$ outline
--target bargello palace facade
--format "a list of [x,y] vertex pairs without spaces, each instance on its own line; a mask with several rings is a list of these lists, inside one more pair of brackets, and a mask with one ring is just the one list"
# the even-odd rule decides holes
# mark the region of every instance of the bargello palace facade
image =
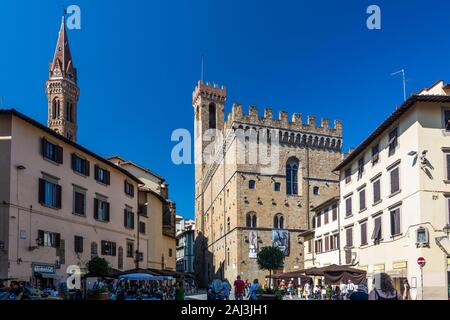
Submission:
[[268,272],[259,270],[256,257],[259,250],[267,246],[277,246],[285,253],[284,269],[275,272],[290,271],[303,268],[303,245],[300,233],[311,228],[311,208],[339,194],[337,175],[331,171],[342,161],[342,123],[336,119],[332,128],[328,119],[322,119],[319,126],[314,116],[309,116],[304,124],[300,114],[293,114],[290,121],[287,112],[280,112],[278,119],[273,118],[272,109],[265,109],[263,118],[259,115],[256,107],[251,106],[245,115],[240,104],[234,104],[226,122],[224,118],[224,108],[227,89],[199,81],[193,93],[195,141],[195,204],[196,234],[196,273],[201,286],[216,278],[225,278],[231,281],[239,274],[244,279],[252,280],[257,278],[263,283]]

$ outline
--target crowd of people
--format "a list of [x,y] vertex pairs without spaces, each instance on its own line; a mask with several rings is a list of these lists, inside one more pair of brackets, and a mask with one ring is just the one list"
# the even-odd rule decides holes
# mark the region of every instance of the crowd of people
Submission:
[[[408,281],[404,279],[402,293],[395,289],[391,277],[385,273],[380,273],[377,278],[377,282],[372,284],[372,288],[370,292],[366,284],[362,283],[358,284],[354,284],[351,280],[334,285],[328,284],[329,285],[314,284],[310,278],[301,285],[296,285],[293,280],[281,280],[275,287],[281,291],[285,299],[324,300],[411,300],[410,287]],[[234,296],[235,300],[257,300],[259,291],[262,288],[257,278],[251,284],[248,279],[244,281],[239,274],[233,284],[234,288]],[[231,285],[227,280],[215,282],[211,284],[208,292],[216,292],[215,295],[208,293],[208,299],[217,300],[230,300]],[[267,289],[267,283],[265,287]]]
[[69,300],[84,300],[91,292],[103,292],[108,293],[109,299],[117,300],[134,299],[138,300],[143,299],[168,300],[184,300],[186,294],[194,294],[198,292],[194,281],[189,281],[185,279],[180,279],[176,281],[128,281],[116,279],[99,279],[91,285],[85,293],[83,288],[79,289],[68,290],[64,283],[57,287],[51,287],[40,289],[25,281],[10,281],[9,286],[6,286],[3,281],[0,281],[0,300],[38,300],[51,298]]

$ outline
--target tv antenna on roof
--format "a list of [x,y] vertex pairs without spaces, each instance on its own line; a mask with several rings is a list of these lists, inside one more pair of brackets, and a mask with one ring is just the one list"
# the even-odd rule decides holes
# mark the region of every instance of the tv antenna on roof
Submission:
[[393,76],[401,73],[402,75],[403,87],[403,91],[404,101],[406,101],[406,83],[405,70],[403,69],[400,70],[395,72],[390,75]]
[[203,83],[204,77],[204,54],[202,54],[201,57],[201,80]]

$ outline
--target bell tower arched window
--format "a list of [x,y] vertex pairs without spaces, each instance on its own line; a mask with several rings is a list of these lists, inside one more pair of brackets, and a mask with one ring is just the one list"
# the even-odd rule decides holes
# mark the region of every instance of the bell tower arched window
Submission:
[[298,175],[299,163],[298,159],[294,158],[291,158],[287,161],[286,166],[286,191],[288,195],[297,195],[298,193]]
[[209,105],[209,128],[216,128],[216,106],[215,104],[211,102]]

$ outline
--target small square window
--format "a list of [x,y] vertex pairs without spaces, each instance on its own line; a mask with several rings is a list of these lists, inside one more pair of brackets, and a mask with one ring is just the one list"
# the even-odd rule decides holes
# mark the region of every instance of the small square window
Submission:
[[255,183],[256,185],[255,181],[256,180],[249,180],[249,189],[255,189]]
[[277,181],[274,185],[274,191],[278,191],[276,192],[280,191],[280,188],[281,184],[278,182]]
[[314,186],[313,189],[313,194],[315,195],[319,195],[319,187],[318,186]]

